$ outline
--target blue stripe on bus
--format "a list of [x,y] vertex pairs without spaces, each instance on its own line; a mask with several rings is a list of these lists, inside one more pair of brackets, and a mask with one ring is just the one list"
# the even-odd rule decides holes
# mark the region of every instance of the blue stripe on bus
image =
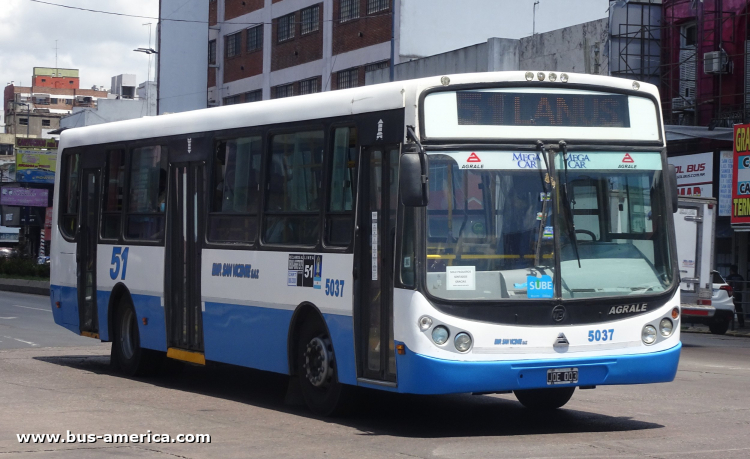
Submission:
[[406,354],[397,356],[398,392],[421,394],[461,393],[474,392],[491,392],[522,389],[548,388],[546,381],[547,370],[555,368],[577,367],[579,371],[579,380],[577,386],[657,383],[672,381],[676,374],[682,344],[678,343],[675,347],[664,351],[633,355],[588,357],[547,360],[501,361],[451,361],[434,358],[414,353],[406,348]]
[[[161,299],[159,296],[136,294],[130,293],[138,321],[140,344],[143,348],[166,352],[167,350],[167,344],[165,318],[165,313],[164,309],[161,305]],[[105,317],[99,316],[100,328],[106,327],[107,322]],[[143,318],[147,318],[147,325],[143,325]]]

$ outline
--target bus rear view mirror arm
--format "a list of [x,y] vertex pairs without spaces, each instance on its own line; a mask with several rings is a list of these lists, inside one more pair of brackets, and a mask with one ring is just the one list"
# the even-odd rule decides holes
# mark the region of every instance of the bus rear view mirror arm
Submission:
[[424,149],[417,137],[412,126],[407,126],[407,139],[413,141],[417,148],[417,153],[408,152],[402,155],[400,159],[400,179],[401,201],[405,206],[416,207],[423,207],[427,205],[428,201],[428,177],[426,159]]

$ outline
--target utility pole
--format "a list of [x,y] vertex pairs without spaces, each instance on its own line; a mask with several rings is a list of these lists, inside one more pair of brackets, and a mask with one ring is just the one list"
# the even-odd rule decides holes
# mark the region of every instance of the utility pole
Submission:
[[535,33],[535,17],[537,5],[541,2],[539,0],[535,0],[533,4],[533,10],[532,17],[533,15],[532,24],[532,37]]

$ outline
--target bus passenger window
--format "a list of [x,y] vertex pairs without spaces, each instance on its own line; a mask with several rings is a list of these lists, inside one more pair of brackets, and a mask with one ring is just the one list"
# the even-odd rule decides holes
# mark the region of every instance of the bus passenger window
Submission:
[[274,136],[272,140],[272,153],[268,171],[267,197],[265,205],[264,228],[264,241],[267,243],[301,245],[315,245],[319,239],[320,228],[319,223],[321,178],[324,137],[324,131],[309,131]]
[[112,150],[107,152],[107,160],[105,174],[102,207],[102,218],[101,237],[104,239],[118,239],[120,232],[121,214],[123,207],[123,189],[125,177],[125,155],[123,150]]
[[257,232],[257,215],[260,197],[260,179],[262,151],[262,137],[257,136],[229,140],[218,143],[214,160],[214,177],[208,239],[215,242],[253,242]]
[[79,176],[79,165],[80,153],[74,153],[63,156],[64,188],[60,198],[60,211],[62,215],[61,231],[66,236],[72,238],[76,237],[79,196],[78,188]]
[[353,220],[354,194],[356,189],[357,167],[357,137],[356,128],[350,127],[335,128],[334,136],[333,155],[331,172],[329,201],[326,218],[326,244],[337,246],[348,246],[352,240],[353,228]]
[[164,218],[167,190],[167,159],[166,148],[159,146],[135,148],[131,156],[128,211],[126,229],[126,237],[132,239],[157,240],[163,236]]

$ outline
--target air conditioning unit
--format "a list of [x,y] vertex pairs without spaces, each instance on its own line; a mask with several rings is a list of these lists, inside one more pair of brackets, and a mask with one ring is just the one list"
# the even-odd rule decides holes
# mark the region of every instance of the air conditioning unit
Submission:
[[694,108],[694,98],[687,98],[679,97],[672,99],[672,111],[678,111],[683,110],[687,108]]
[[721,74],[728,73],[728,56],[722,51],[714,51],[710,52],[704,53],[704,73],[709,74]]

